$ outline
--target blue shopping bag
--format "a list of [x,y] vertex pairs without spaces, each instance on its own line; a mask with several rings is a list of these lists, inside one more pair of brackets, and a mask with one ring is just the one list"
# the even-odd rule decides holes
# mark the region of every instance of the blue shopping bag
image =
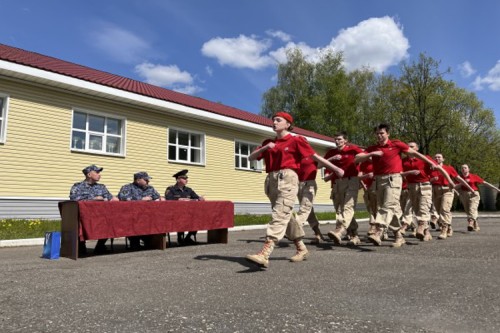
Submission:
[[60,255],[61,237],[61,233],[57,231],[52,231],[54,232],[46,232],[45,235],[42,257],[48,259],[59,259]]

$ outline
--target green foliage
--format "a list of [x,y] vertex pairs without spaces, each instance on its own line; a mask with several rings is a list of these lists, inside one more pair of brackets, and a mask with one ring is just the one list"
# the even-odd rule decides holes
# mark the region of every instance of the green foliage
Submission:
[[347,131],[350,141],[362,146],[374,144],[373,128],[383,122],[391,125],[391,138],[396,138],[406,141],[415,141],[419,144],[421,153],[432,156],[437,153],[442,153],[447,163],[457,168],[462,164],[469,164],[472,172],[478,174],[489,182],[496,184],[500,181],[500,169],[497,164],[500,159],[500,131],[496,126],[496,122],[493,111],[486,108],[474,93],[457,87],[454,82],[445,80],[444,76],[450,73],[449,69],[441,70],[441,63],[424,54],[420,54],[417,60],[412,62],[403,62],[400,67],[400,75],[376,75],[366,70],[347,72],[343,66],[342,53],[326,53],[313,63],[308,61],[299,49],[287,52],[287,62],[278,66],[278,80],[276,85],[263,94],[262,115],[271,116],[276,110],[285,110],[293,114],[297,126],[306,129],[332,137],[337,131]]
[[45,232],[52,231],[60,231],[60,221],[53,220],[31,219],[33,220],[11,219],[0,219],[0,240],[20,239],[33,238],[40,238],[45,236]]

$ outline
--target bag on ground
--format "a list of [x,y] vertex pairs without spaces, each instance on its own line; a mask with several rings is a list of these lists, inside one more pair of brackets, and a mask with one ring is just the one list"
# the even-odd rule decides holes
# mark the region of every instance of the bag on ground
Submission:
[[42,257],[48,259],[59,259],[60,255],[61,235],[61,233],[57,231],[54,231],[50,232],[46,232],[45,235]]

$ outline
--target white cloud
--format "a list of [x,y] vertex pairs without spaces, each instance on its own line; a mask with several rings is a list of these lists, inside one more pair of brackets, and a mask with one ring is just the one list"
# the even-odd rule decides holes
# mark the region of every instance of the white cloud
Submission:
[[145,56],[152,51],[148,42],[142,39],[131,32],[116,26],[105,23],[102,24],[97,24],[97,29],[90,33],[90,43],[95,47],[106,53],[116,61],[127,63],[136,63],[144,60]]
[[358,69],[364,67],[368,67],[377,72],[381,72],[405,59],[408,55],[409,44],[408,40],[404,35],[401,26],[391,17],[386,16],[379,18],[371,18],[361,22],[356,26],[341,30],[338,35],[330,43],[329,47],[335,51],[342,51],[344,56],[345,64],[347,70]]
[[269,30],[265,33],[274,38],[277,38],[284,42],[288,42],[291,41],[291,36],[283,31]]
[[469,61],[466,61],[459,65],[458,66],[459,71],[461,75],[461,76],[466,78],[476,73],[476,71],[472,66]]
[[500,91],[500,59],[493,68],[489,70],[487,76],[485,77],[477,76],[473,83],[474,88],[477,90],[481,90],[486,86],[489,90],[496,91]]
[[135,66],[135,72],[140,76],[144,78],[144,81],[150,84],[167,88],[180,92],[191,94],[197,93],[202,90],[200,87],[193,85],[194,80],[191,74],[185,71],[181,71],[176,65],[168,65],[168,66],[156,64],[152,64],[148,62],[145,62]]
[[193,85],[189,85],[187,86],[186,86],[178,88],[174,88],[173,90],[178,92],[190,95],[194,95],[199,92],[203,91],[203,89],[197,86]]
[[287,61],[286,52],[291,49],[300,49],[305,58],[306,59],[311,62],[314,63],[319,61],[321,52],[322,52],[320,48],[313,48],[302,42],[297,44],[293,42],[289,42],[286,46],[270,52],[270,56],[274,59],[279,63],[283,63]]
[[206,66],[205,69],[206,73],[210,76],[213,76],[213,70],[210,66]]
[[272,57],[262,54],[270,48],[271,44],[270,40],[259,40],[257,37],[253,36],[248,37],[241,34],[238,38],[214,38],[203,44],[201,51],[203,55],[217,59],[220,65],[226,65],[238,68],[242,68],[261,69],[270,65],[273,64]]
[[321,54],[327,51],[342,52],[346,69],[351,70],[367,67],[377,72],[382,72],[408,57],[409,41],[404,35],[402,27],[391,17],[386,16],[379,18],[371,18],[361,22],[355,26],[340,30],[337,36],[333,38],[331,42],[323,47],[312,47],[304,42],[293,42],[287,33],[280,31],[269,30],[265,33],[271,36],[288,42],[286,46],[268,51],[272,43],[268,40],[260,40],[254,36],[249,37],[241,35],[237,38],[215,38],[203,44],[202,53],[206,56],[216,58],[220,64],[241,68],[259,69],[273,65],[277,62],[282,63],[286,61],[286,53],[288,49],[299,48],[307,60],[314,63],[321,59]]

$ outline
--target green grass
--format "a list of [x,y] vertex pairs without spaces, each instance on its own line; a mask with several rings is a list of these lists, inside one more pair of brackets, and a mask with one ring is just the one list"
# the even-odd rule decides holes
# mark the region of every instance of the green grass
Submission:
[[[33,238],[44,238],[45,232],[52,231],[60,231],[60,220],[53,220],[33,219],[29,220],[23,219],[0,219],[0,240],[22,239]],[[271,219],[271,214],[261,215],[242,214],[244,215],[235,215],[234,220],[234,226],[260,225],[266,225]],[[335,220],[335,213],[325,212],[315,213],[319,220]],[[356,212],[355,217],[359,219],[368,217],[368,213],[363,211],[364,212]]]
[[39,238],[44,237],[46,231],[60,231],[60,220],[51,220],[33,219],[29,220],[21,219],[0,219],[0,240],[19,239],[35,238]]

